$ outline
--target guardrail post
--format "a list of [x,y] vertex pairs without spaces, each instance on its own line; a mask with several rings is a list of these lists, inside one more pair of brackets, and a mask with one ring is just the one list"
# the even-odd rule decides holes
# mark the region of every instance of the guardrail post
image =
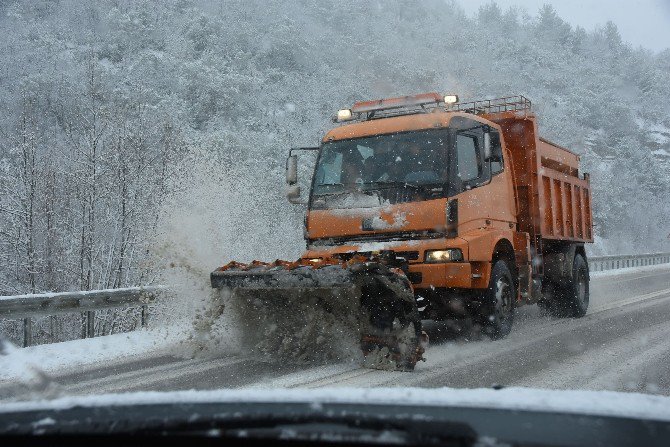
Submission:
[[89,338],[93,338],[95,335],[95,311],[87,311],[86,314],[86,336]]
[[28,317],[23,319],[23,347],[27,347],[31,345],[32,345],[32,322],[31,318]]
[[141,306],[141,325],[142,327],[146,327],[148,322],[148,316],[149,318],[148,311],[148,307],[146,304]]

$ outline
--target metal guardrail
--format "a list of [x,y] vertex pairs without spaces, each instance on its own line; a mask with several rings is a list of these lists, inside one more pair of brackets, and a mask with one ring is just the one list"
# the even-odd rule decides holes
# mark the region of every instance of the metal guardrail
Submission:
[[600,256],[601,257],[590,257],[588,260],[589,267],[592,272],[612,270],[631,267],[648,266],[670,263],[670,253],[652,253],[650,254],[628,255]]
[[162,286],[148,286],[140,287],[70,292],[18,295],[14,296],[0,296],[0,318],[17,319],[23,319],[23,347],[30,346],[32,342],[32,318],[37,317],[76,312],[83,312],[85,316],[85,331],[82,331],[82,336],[92,338],[94,334],[94,327],[95,311],[108,308],[130,307],[141,306],[141,325],[146,327],[148,318],[148,304],[153,302],[158,292],[167,289]]

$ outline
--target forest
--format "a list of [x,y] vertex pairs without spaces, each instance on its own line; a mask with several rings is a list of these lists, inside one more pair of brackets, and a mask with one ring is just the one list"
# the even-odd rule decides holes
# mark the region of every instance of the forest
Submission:
[[521,94],[531,99],[544,136],[579,153],[593,184],[596,241],[590,253],[607,254],[668,251],[670,244],[670,49],[657,53],[625,43],[612,22],[590,32],[563,21],[549,5],[531,14],[490,4],[469,18],[455,1],[320,1],[92,0],[1,1],[0,6],[0,224],[0,295],[108,288],[180,281],[170,269],[179,266],[202,274],[230,260],[296,258],[302,249],[302,208],[289,205],[283,197],[284,159],[290,146],[316,145],[335,111],[360,100],[433,91],[458,93],[463,101]]

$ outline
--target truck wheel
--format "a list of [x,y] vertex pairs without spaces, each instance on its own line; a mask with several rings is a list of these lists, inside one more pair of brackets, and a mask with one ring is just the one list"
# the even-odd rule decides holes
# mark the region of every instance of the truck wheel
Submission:
[[516,294],[514,282],[508,266],[504,261],[498,260],[494,265],[492,271],[489,286],[485,293],[484,307],[485,311],[484,315],[484,327],[489,336],[494,340],[501,339],[510,333],[514,318],[514,311]]
[[569,284],[559,289],[559,298],[563,317],[583,317],[587,311],[589,303],[589,277],[587,264],[582,255],[578,254],[574,258],[572,277]]

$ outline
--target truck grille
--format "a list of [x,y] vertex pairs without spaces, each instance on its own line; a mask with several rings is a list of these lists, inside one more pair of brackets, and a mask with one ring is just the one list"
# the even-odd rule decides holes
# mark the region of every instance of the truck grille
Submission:
[[408,261],[418,260],[419,258],[419,252],[417,251],[397,251],[395,253],[397,257],[401,257],[407,260]]
[[[395,256],[399,258],[403,258],[407,261],[415,261],[419,259],[419,251],[394,251]],[[368,257],[372,255],[372,252],[351,252],[347,253],[341,253],[335,254],[332,256],[343,261],[347,261],[354,257],[355,255],[359,254]]]

